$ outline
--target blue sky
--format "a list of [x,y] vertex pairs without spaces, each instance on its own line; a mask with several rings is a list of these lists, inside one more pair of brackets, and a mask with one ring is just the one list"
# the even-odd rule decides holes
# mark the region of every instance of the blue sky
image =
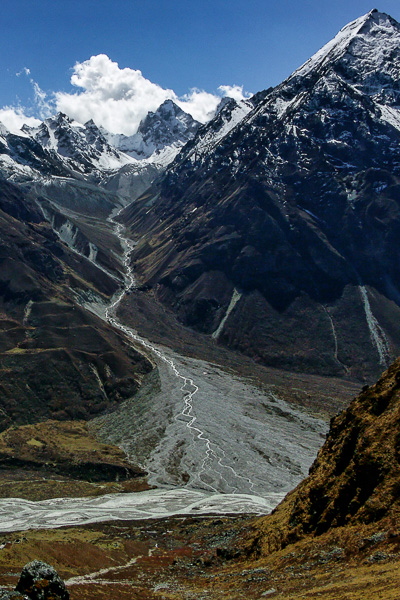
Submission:
[[[144,78],[181,97],[195,87],[215,95],[225,93],[218,86],[243,86],[245,92],[255,92],[280,82],[336,34],[343,25],[374,8],[387,12],[400,21],[400,0],[383,0],[376,6],[365,0],[336,0],[330,3],[323,0],[158,0],[11,0],[1,0],[0,73],[0,107],[17,106],[28,115],[44,116],[54,98],[53,92],[78,93],[80,88],[71,85],[74,65],[87,61],[93,56],[104,54],[111,61],[102,67],[116,70],[111,63],[118,63],[120,69],[142,70]],[[81,83],[94,74],[94,65],[88,64],[85,73],[75,74],[75,83]],[[200,112],[200,100],[206,102],[207,98],[195,97]],[[65,107],[69,107],[64,95]]]

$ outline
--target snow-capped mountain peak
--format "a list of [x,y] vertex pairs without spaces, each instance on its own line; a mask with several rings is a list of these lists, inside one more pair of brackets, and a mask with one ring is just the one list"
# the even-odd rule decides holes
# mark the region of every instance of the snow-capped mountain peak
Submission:
[[95,169],[116,169],[131,161],[129,157],[123,155],[110,145],[102,132],[92,120],[82,124],[72,119],[63,113],[60,112],[54,116],[46,119],[36,128],[24,126],[21,130],[40,143],[43,148],[55,152],[62,157],[74,162],[73,167],[79,166],[83,168],[83,172],[89,172]]
[[151,112],[142,120],[136,133],[132,136],[118,135],[108,135],[107,139],[119,150],[138,160],[151,159],[152,162],[169,163],[188,140],[193,138],[200,125],[192,116],[185,112],[171,100],[165,100],[155,112]]
[[162,134],[165,135],[183,136],[188,137],[188,130],[197,129],[198,123],[187,113],[171,100],[167,98],[155,112],[150,112],[141,122],[138,129],[138,133],[140,133],[144,136],[154,129],[162,129]]
[[254,122],[260,117],[268,120],[275,119],[287,119],[302,107],[308,111],[315,112],[324,98],[329,100],[331,112],[333,102],[340,102],[346,97],[350,103],[357,98],[369,103],[370,108],[375,116],[400,129],[400,25],[392,17],[375,9],[347,25],[330,41],[269,94],[248,117],[248,122]]
[[373,15],[377,13],[376,9],[373,10],[359,18],[351,22],[341,29],[335,37],[326,44],[292,74],[291,78],[302,76],[303,77],[307,75],[310,71],[323,65],[327,61],[331,61],[336,59],[343,55],[346,52],[351,41],[360,31],[363,26],[371,19]]
[[399,83],[399,74],[398,69],[393,69],[393,64],[399,64],[400,58],[400,26],[391,16],[374,9],[368,13],[345,26],[337,35],[289,77],[286,83],[303,79],[304,85],[308,85],[308,79],[315,73],[321,74],[326,70],[334,68],[337,74],[344,77],[346,81],[355,85],[356,89],[374,97],[388,84]]

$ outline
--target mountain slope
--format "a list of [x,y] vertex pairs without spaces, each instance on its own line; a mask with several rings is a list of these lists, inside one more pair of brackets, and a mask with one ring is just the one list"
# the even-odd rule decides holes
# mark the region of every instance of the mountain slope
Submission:
[[[169,168],[162,180],[126,211],[124,219],[140,242],[133,256],[144,285],[156,287],[157,298],[172,307],[184,323],[213,336],[219,342],[276,367],[371,379],[385,367],[400,349],[399,192],[400,163],[399,158],[400,27],[390,16],[373,11],[345,27],[338,36],[279,86],[254,99],[255,106],[228,134],[204,145],[206,152],[191,152],[191,141]],[[205,128],[208,137],[215,121]]]
[[113,408],[137,390],[144,374],[152,368],[150,363],[122,339],[108,324],[82,307],[82,298],[95,300],[106,305],[120,285],[120,281],[83,255],[73,251],[60,240],[44,217],[36,202],[18,187],[0,179],[0,430],[15,424],[33,423],[47,418],[66,419],[86,419]]
[[309,535],[321,535],[336,528],[378,523],[382,520],[395,522],[399,511],[399,494],[400,478],[399,445],[400,390],[399,386],[400,360],[397,360],[374,386],[365,390],[350,404],[349,408],[333,418],[327,439],[311,469],[309,475],[275,510],[271,516],[258,521],[255,527],[257,532],[252,542],[254,550],[259,553],[267,553]]

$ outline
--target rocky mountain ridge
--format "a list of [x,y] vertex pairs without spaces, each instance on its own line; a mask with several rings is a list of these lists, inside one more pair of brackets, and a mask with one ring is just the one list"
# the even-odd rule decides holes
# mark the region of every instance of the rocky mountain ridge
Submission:
[[101,319],[83,307],[82,299],[95,299],[106,304],[119,287],[122,267],[116,258],[108,265],[114,269],[114,273],[103,268],[91,257],[78,252],[63,242],[45,218],[35,196],[31,197],[20,187],[0,179],[0,421],[1,430],[16,423],[23,424],[49,418],[63,420],[80,418],[87,419],[114,406],[137,390],[144,375],[152,369],[151,363],[127,344]]
[[95,169],[105,169],[109,170],[119,168],[130,160],[109,144],[101,131],[95,124],[93,120],[89,121],[83,125],[75,121],[62,113],[58,114],[45,120],[38,128],[23,126],[21,131],[36,140],[44,148],[67,160],[76,172],[89,173]]
[[186,142],[194,136],[200,124],[176,105],[172,100],[166,100],[156,112],[150,112],[140,124],[136,135],[128,136],[112,134],[96,124],[91,120],[84,124],[78,123],[63,113],[59,113],[46,119],[37,127],[24,125],[18,134],[11,134],[2,123],[0,131],[0,169],[7,178],[17,182],[40,181],[44,178],[65,177],[88,181],[120,193],[129,200],[135,199],[174,158]]

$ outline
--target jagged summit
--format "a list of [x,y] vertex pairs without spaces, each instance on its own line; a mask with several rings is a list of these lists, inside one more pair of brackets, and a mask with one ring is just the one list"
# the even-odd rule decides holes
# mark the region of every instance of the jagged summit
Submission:
[[376,27],[384,28],[398,27],[397,22],[387,14],[379,12],[376,8],[349,23],[341,29],[335,37],[326,44],[297,70],[293,73],[295,74],[306,66],[311,64],[315,65],[318,59],[322,60],[328,56],[331,60],[339,55],[347,51],[351,43],[356,37],[367,34],[368,35],[373,29],[376,34]]
[[[155,112],[150,111],[147,116],[156,114],[165,118],[178,117],[182,117],[186,120],[189,113],[185,113],[172,99],[167,99],[161,104]],[[147,117],[142,121],[142,123],[146,121]]]
[[[172,100],[166,99],[155,112],[150,111],[140,123],[137,131],[133,136],[117,135],[109,139],[118,149],[139,160],[148,159],[153,156],[154,161],[170,162],[187,141],[193,138],[200,125],[193,117],[184,111]],[[163,156],[165,149],[167,154]]]
[[83,125],[65,114],[60,112],[55,115],[46,119],[36,128],[24,126],[22,130],[36,140],[43,148],[55,152],[63,158],[73,162],[72,167],[83,172],[90,172],[96,169],[115,169],[130,161],[109,144],[105,136],[92,120]]
[[138,134],[143,136],[143,140],[146,142],[149,135],[155,145],[158,147],[178,140],[189,139],[192,133],[194,134],[200,124],[185,112],[171,100],[167,100],[154,112],[149,112],[147,116],[141,122],[138,129]]
[[64,113],[60,111],[54,115],[45,119],[41,124],[35,127],[24,124],[21,128],[22,132],[32,136],[33,137],[40,135],[48,135],[48,130],[54,130],[60,127],[69,128],[74,127],[83,128],[84,126],[68,116]]

